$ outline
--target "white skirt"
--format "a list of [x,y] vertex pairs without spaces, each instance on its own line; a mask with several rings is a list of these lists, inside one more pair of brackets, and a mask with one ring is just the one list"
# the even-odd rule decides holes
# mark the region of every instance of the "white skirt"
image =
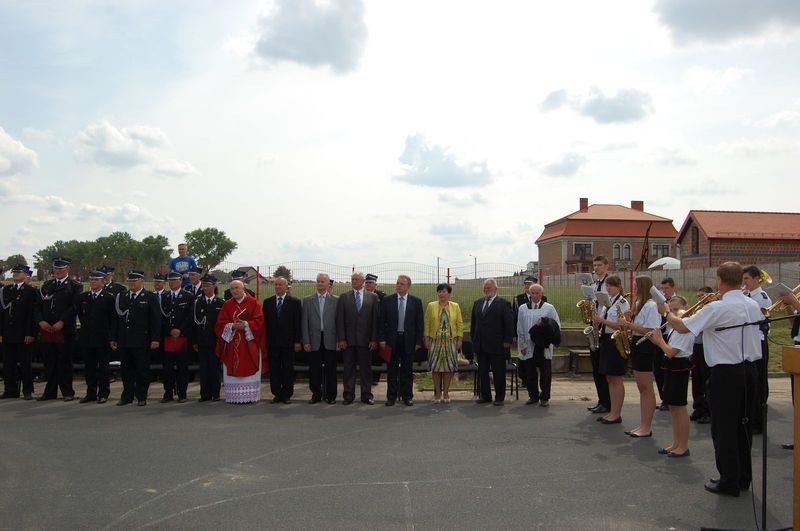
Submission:
[[222,363],[225,400],[228,403],[255,403],[260,401],[261,397],[261,355],[259,352],[259,368],[257,372],[252,375],[244,377],[237,377],[228,375],[226,366]]

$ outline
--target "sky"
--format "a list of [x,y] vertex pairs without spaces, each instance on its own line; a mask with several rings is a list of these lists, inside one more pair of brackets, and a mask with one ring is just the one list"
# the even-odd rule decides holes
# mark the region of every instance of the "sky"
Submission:
[[290,260],[316,260],[336,264],[406,261],[455,264],[500,262],[524,265],[538,256],[534,242],[546,224],[578,209],[579,196],[596,203],[628,204],[643,199],[646,211],[672,219],[678,230],[690,209],[796,211],[800,139],[800,6],[796,0],[516,1],[319,0],[25,1],[0,0],[0,255],[31,255],[56,240],[89,240],[121,229],[137,238],[163,233],[175,249],[188,230],[214,226],[239,243],[229,260],[246,264],[274,264]]

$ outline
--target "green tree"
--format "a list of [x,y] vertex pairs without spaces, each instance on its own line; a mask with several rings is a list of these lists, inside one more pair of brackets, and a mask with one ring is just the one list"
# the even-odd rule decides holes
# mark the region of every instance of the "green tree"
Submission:
[[173,250],[169,246],[169,242],[167,237],[160,235],[148,236],[142,239],[140,253],[138,260],[146,270],[155,272],[162,266],[168,263]]
[[185,240],[188,246],[190,255],[193,255],[200,266],[207,270],[213,269],[218,265],[237,248],[237,243],[226,236],[224,231],[214,228],[206,228],[204,229],[196,229],[185,234]]
[[290,282],[292,281],[291,270],[283,265],[279,265],[275,270],[273,274],[274,277],[280,276],[286,278]]

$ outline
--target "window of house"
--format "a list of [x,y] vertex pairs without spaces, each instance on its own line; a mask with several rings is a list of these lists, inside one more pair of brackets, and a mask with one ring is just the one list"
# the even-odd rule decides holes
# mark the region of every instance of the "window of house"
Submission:
[[653,257],[658,258],[669,256],[670,252],[670,244],[652,244],[652,253]]
[[623,260],[631,260],[631,245],[626,243],[623,247]]
[[621,257],[621,245],[617,243],[613,245],[613,259],[618,261]]
[[579,257],[582,261],[587,260],[591,260],[593,256],[592,249],[592,243],[573,243],[573,254]]
[[697,227],[691,227],[691,255],[699,255],[699,231]]

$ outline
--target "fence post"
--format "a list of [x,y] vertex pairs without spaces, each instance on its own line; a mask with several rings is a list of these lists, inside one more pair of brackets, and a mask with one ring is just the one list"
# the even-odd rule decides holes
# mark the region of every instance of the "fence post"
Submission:
[[450,282],[450,267],[447,267],[447,283],[449,286]]
[[260,302],[260,276],[261,278],[260,271],[260,266],[257,266],[256,269],[257,274],[256,277],[256,300]]

